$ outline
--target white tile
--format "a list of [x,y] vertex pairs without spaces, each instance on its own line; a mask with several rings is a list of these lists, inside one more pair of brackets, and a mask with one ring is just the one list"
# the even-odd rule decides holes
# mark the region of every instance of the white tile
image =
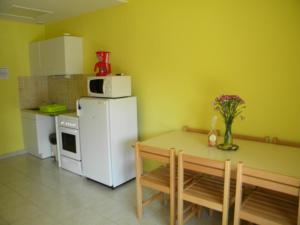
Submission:
[[[158,201],[152,203],[144,208],[144,212],[141,221],[138,221],[136,214],[136,201],[135,182],[133,181],[119,187],[114,190],[105,186],[69,172],[58,168],[53,159],[49,159],[41,160],[29,155],[24,155],[8,159],[0,160],[0,225],[80,225],[160,225],[169,224],[169,211],[168,204],[162,204]],[[215,213],[213,218],[209,217],[207,210],[205,209],[201,218],[193,218],[185,225],[193,225],[200,224],[204,225],[215,224],[220,224],[220,214]],[[145,190],[145,197],[154,192],[149,190]]]
[[9,192],[4,192],[0,193],[0,212],[3,209],[9,208],[13,208],[26,203],[26,199],[22,197],[22,196],[17,193],[12,191],[7,191]]
[[93,212],[86,209],[82,209],[79,213],[73,214],[70,215],[60,220],[62,224],[67,225],[88,225],[111,224],[115,224],[114,222],[109,219],[98,214]]
[[11,223],[11,225],[62,225],[64,224],[60,224],[58,221],[51,217],[46,214],[41,214],[41,215],[34,217],[28,218],[24,218],[14,221],[16,222]]
[[42,214],[42,211],[37,207],[31,203],[24,203],[14,207],[4,208],[0,210],[0,215],[2,218],[10,223],[12,223],[18,220],[27,219],[33,218]]

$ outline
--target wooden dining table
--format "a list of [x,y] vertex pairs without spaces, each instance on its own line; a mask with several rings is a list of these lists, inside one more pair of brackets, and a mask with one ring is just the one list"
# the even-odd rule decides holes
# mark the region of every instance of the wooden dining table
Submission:
[[[297,178],[300,178],[300,148],[258,142],[238,139],[233,140],[235,144],[239,145],[239,149],[235,151],[226,151],[220,150],[215,147],[209,147],[207,135],[198,133],[183,131],[172,131],[154,137],[141,142],[143,144],[150,146],[169,149],[173,147],[176,151],[183,150],[185,154],[216,160],[222,160],[231,159],[233,171],[235,170],[238,162],[241,161],[247,166],[280,174]],[[220,136],[218,139],[221,144],[223,140]]]

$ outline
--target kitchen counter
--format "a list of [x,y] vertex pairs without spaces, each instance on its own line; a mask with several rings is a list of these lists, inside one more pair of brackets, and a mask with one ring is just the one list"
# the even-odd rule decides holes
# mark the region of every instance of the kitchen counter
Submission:
[[63,112],[51,113],[46,113],[42,112],[37,108],[33,109],[22,109],[21,111],[23,115],[23,113],[27,114],[31,114],[36,115],[36,114],[48,116],[56,116],[64,114],[73,114],[77,112],[74,110],[68,110]]

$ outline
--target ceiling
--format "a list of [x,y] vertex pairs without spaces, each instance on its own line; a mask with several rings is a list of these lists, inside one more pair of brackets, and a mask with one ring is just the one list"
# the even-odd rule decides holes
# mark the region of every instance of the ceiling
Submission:
[[36,23],[41,23],[41,24],[53,22],[72,17],[77,16],[81,14],[94,11],[98,9],[105,8],[127,2],[127,0],[62,0],[58,1],[52,0],[0,0],[0,18],[15,20],[23,22]]

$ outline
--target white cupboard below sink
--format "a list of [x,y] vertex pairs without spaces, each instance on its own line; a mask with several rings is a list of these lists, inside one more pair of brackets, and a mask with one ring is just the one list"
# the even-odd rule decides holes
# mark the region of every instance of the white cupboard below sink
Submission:
[[55,133],[55,117],[41,114],[28,110],[23,110],[21,114],[22,114],[23,135],[24,141],[24,146],[26,151],[33,155],[42,159],[47,158],[52,156],[51,150],[51,146],[49,140],[49,136],[51,133]]

